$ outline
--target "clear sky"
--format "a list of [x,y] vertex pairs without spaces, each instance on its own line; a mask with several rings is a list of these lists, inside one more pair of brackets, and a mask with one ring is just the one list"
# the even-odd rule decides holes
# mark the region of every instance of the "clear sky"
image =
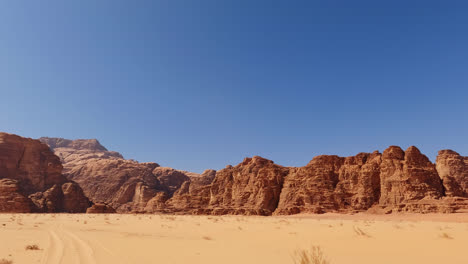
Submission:
[[268,0],[156,1],[83,0],[77,1],[0,1],[0,130],[29,137],[98,138],[108,149],[121,152],[125,157],[198,172],[208,168],[220,169],[229,164],[238,164],[245,156],[261,155],[283,165],[303,166],[317,154],[355,155],[359,152],[383,151],[388,145],[417,146],[434,161],[438,150],[450,148],[468,156],[468,1],[358,1],[274,1]]

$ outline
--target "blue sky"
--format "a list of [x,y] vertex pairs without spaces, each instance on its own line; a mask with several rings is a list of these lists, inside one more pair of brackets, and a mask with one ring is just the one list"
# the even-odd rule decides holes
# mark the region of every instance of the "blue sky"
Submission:
[[353,155],[359,152],[383,151],[388,145],[417,146],[434,161],[438,150],[450,148],[468,156],[468,4],[463,1],[295,1],[176,1],[121,1],[117,0],[43,1],[0,1],[0,130],[29,137],[97,138],[109,149],[121,152],[125,157],[198,172],[208,168],[220,169],[229,164],[238,164],[245,156],[261,155],[283,165],[303,166],[317,154]]

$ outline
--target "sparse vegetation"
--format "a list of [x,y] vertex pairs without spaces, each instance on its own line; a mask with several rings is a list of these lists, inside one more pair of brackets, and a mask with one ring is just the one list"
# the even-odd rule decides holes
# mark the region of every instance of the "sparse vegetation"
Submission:
[[212,240],[212,238],[208,236],[203,236],[202,238],[205,240]]
[[325,256],[320,246],[312,246],[311,249],[307,250],[297,250],[293,256],[294,263],[297,264],[331,264]]
[[445,233],[440,234],[439,237],[445,239],[453,239],[453,237],[448,234],[444,232]]
[[33,245],[28,245],[24,248],[27,250],[40,250],[39,246],[36,244],[31,244]]
[[13,261],[11,260],[4,259],[0,259],[0,264],[13,264]]

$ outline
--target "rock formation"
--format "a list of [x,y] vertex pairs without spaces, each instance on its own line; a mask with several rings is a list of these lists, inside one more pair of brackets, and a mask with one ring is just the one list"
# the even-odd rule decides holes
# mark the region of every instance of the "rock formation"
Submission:
[[7,212],[85,212],[90,205],[89,201],[83,194],[80,187],[76,183],[68,181],[62,174],[62,166],[60,161],[47,146],[39,141],[5,133],[0,133],[0,211]]
[[438,154],[436,161],[436,166],[438,174],[442,178],[445,189],[446,195],[449,196],[468,197],[468,157],[464,157],[454,151],[450,150],[441,150]]
[[384,151],[382,158],[381,171],[381,190],[380,205],[396,205],[410,201],[419,200],[426,198],[438,199],[443,195],[443,191],[441,179],[438,175],[434,165],[429,160],[426,156],[422,155],[416,147],[410,147],[405,152],[399,147],[393,146]]
[[[64,167],[64,174],[67,178],[76,182],[80,185],[86,195],[95,203],[106,204],[119,212],[135,212],[156,211],[162,209],[156,206],[155,199],[160,199],[163,203],[173,195],[186,181],[190,181],[190,177],[198,177],[197,173],[189,173],[165,167],[161,167],[156,163],[141,163],[131,160],[125,160],[120,153],[108,150],[95,139],[86,140],[82,139],[76,140],[69,140],[58,138],[39,138],[42,142],[46,143],[62,160]],[[152,198],[153,200],[147,209],[147,204]]]
[[355,210],[360,211],[368,209],[379,201],[380,195],[380,176],[381,154],[377,151],[370,153],[361,153],[355,156],[348,157],[344,159],[344,162],[339,171],[338,183],[335,189],[335,195],[340,198],[337,200],[338,208],[346,210]]
[[24,213],[28,213],[32,211],[32,203],[30,199],[29,199],[20,192],[19,189],[18,181],[10,179],[0,179],[0,212]]
[[202,210],[207,207],[209,203],[211,195],[210,194],[210,185],[216,175],[216,170],[206,170],[200,175],[190,174],[190,180],[183,182],[179,189],[174,193],[173,197],[169,199],[167,195],[160,194],[149,201],[144,211],[153,212],[184,212],[197,214],[205,212]]
[[303,167],[291,169],[285,180],[276,214],[294,214],[302,212],[315,213],[332,210],[333,211],[339,209],[335,197],[334,191],[339,181],[339,171],[344,162],[344,158],[336,156],[322,155],[314,158],[310,163]]
[[[453,212],[468,208],[468,159],[453,151],[445,150],[440,152],[435,165],[415,147],[410,147],[405,151],[393,145],[383,152],[362,153],[349,157],[325,155],[315,157],[305,167],[284,167],[260,157],[247,158],[237,166],[228,166],[220,171],[208,170],[201,175],[160,166],[155,163],[140,163],[130,160],[126,160],[117,152],[108,151],[96,140],[69,140],[49,138],[42,138],[63,161],[65,175],[78,183],[93,202],[106,205],[97,205],[87,211],[96,212],[108,212],[108,208],[113,207],[119,212],[147,212],[209,214],[254,214],[258,215],[335,212],[354,212],[363,211],[387,213],[404,211],[425,213],[430,212]],[[45,207],[54,195],[44,193],[31,201]],[[50,193],[57,191],[51,188]]]
[[228,167],[217,172],[215,177],[210,187],[210,200],[207,209],[215,214],[246,214],[269,215],[277,208],[285,176],[289,173],[289,169],[276,164],[271,161],[255,155],[253,158],[246,158],[243,162],[236,166],[232,167]]

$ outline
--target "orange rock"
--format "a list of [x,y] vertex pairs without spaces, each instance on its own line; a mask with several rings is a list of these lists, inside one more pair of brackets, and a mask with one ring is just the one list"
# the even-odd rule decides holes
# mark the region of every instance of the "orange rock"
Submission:
[[[0,177],[10,179],[10,181],[3,180],[3,197],[11,196],[18,208],[13,208],[10,206],[0,205],[4,211],[43,212],[85,212],[87,207],[90,205],[89,201],[83,194],[79,186],[69,181],[62,174],[62,166],[59,158],[53,154],[47,145],[41,143],[40,141],[5,133],[0,133]],[[8,189],[10,194],[6,195]]]

